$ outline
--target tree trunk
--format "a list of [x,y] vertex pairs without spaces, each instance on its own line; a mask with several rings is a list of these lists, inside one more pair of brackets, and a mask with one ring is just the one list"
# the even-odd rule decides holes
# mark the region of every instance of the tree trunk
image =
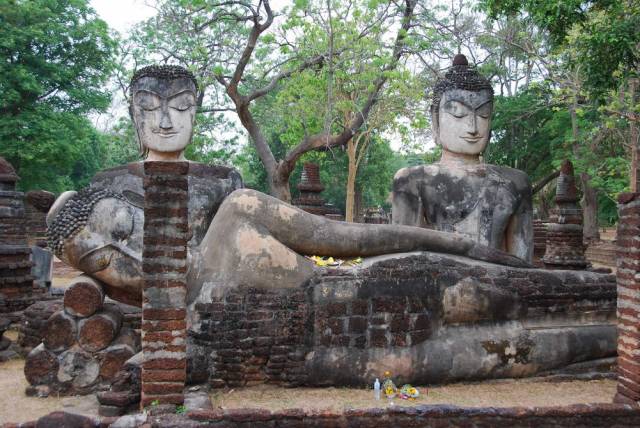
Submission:
[[581,178],[583,194],[583,201],[582,199],[584,224],[583,229],[583,236],[586,241],[595,240],[600,238],[597,217],[598,210],[597,199],[597,191],[591,186],[590,182],[591,178],[587,173],[581,173],[580,179]]
[[346,187],[345,216],[345,222],[354,222],[355,189],[355,184],[357,171],[356,158],[356,149],[357,151],[356,141],[352,138],[347,142],[348,165],[348,173]]
[[292,200],[289,183],[289,179],[290,175],[288,173],[286,177],[275,177],[269,181],[270,195],[275,197],[287,203],[291,203]]
[[[632,155],[631,158],[631,172],[630,177],[631,181],[630,186],[631,192],[635,193],[640,191],[640,174],[638,170],[640,167],[639,162],[640,152],[640,131],[636,121],[629,121],[630,131],[630,139]],[[636,105],[637,91],[640,80],[636,78],[632,78],[629,83],[630,105],[632,109]]]
[[356,222],[360,223],[364,223],[364,217],[363,213],[364,211],[362,206],[363,204],[362,199],[362,191],[361,187],[356,184],[355,188],[354,209],[355,213],[354,217]]

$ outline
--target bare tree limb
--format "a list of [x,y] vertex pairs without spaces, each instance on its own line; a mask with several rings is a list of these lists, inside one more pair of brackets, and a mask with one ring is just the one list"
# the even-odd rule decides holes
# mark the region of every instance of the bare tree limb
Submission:
[[404,42],[412,20],[416,3],[416,0],[406,0],[403,12],[402,24],[398,30],[395,40],[391,61],[382,71],[374,83],[373,88],[369,93],[362,109],[352,120],[341,133],[336,135],[318,134],[306,137],[302,142],[287,153],[284,159],[278,165],[278,175],[281,177],[287,176],[293,169],[298,159],[304,154],[308,152],[319,148],[325,146],[329,148],[344,145],[354,136],[357,131],[363,124],[372,108],[377,101],[380,92],[387,80],[386,72],[390,71],[395,69],[404,51]]
[[550,182],[554,179],[558,177],[560,173],[560,170],[556,170],[545,177],[541,180],[534,186],[533,185],[532,194],[533,195],[537,194],[540,191]]

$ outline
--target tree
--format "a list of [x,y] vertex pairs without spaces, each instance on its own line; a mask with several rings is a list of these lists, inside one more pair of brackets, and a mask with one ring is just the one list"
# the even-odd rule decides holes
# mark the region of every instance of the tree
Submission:
[[[390,52],[381,52],[380,57],[371,59],[380,63],[378,75],[372,80],[369,91],[358,103],[360,107],[356,114],[346,123],[342,123],[338,131],[332,132],[334,127],[326,126],[321,132],[307,135],[280,160],[276,160],[267,143],[260,126],[254,119],[250,109],[251,103],[275,88],[281,80],[290,76],[296,71],[300,72],[321,64],[325,61],[329,62],[329,78],[328,87],[331,91],[331,69],[336,47],[333,38],[329,39],[328,52],[309,57],[298,63],[297,68],[292,70],[283,70],[276,74],[263,86],[243,94],[239,86],[245,77],[245,72],[261,35],[273,24],[274,14],[267,0],[259,3],[257,8],[245,8],[244,13],[239,18],[251,23],[249,34],[243,51],[229,75],[223,70],[216,74],[216,78],[233,102],[241,122],[249,134],[266,169],[270,184],[270,190],[272,194],[286,201],[290,201],[289,177],[298,159],[305,153],[322,147],[329,148],[344,145],[354,136],[368,116],[388,78],[387,74],[395,69],[403,53],[404,40],[411,26],[416,1],[408,0],[391,16],[398,14],[402,17]],[[387,19],[389,7],[383,5],[376,9],[372,17],[374,21]],[[335,22],[328,7],[329,13],[326,18],[330,26]],[[310,32],[318,34],[316,29],[312,28]],[[324,124],[330,124],[330,120],[326,120]],[[333,99],[329,93],[328,100]],[[329,107],[327,114],[332,113]]]
[[39,188],[58,191],[85,183],[101,165],[101,161],[105,156],[102,137],[84,115],[106,109],[111,96],[101,88],[113,68],[112,57],[116,42],[108,35],[108,27],[83,0],[42,0],[22,1],[0,0],[0,56],[4,59],[0,64],[0,153],[15,166],[22,179],[20,185],[22,189]]
[[[248,133],[268,176],[270,193],[285,200],[290,200],[289,178],[301,156],[316,149],[342,146],[359,130],[404,54],[404,46],[413,22],[416,0],[386,2],[370,1],[299,1],[284,15],[277,17],[268,0],[251,2],[235,1],[204,1],[189,0],[178,3],[163,1],[158,5],[159,15],[145,27],[149,40],[155,42],[147,48],[154,58],[174,62],[193,62],[190,68],[207,80],[213,78],[218,84],[212,91],[212,108],[233,110]],[[315,105],[322,128],[306,127],[299,140],[292,144],[281,158],[275,156],[268,144],[269,127],[267,122],[256,120],[256,106],[265,96],[278,92],[290,80],[306,79],[316,79],[316,88],[307,87],[315,97],[320,87],[327,91],[322,96],[324,103]],[[365,45],[370,55],[365,58],[369,80],[367,89],[355,102],[354,115],[345,124],[334,107],[332,91],[335,74],[339,71],[341,58],[357,58],[362,49]],[[307,94],[301,94],[290,108],[295,113]],[[189,39],[184,38],[183,34],[191,34]]]

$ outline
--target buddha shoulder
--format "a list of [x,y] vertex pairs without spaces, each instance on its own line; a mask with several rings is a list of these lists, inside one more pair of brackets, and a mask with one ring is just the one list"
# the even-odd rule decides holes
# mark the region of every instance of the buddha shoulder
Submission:
[[513,184],[518,191],[523,192],[531,192],[531,188],[532,188],[530,180],[527,174],[523,171],[513,168],[505,166],[493,165],[489,165],[493,172],[503,177],[507,181]]
[[420,165],[408,167],[403,168],[397,171],[394,176],[394,183],[397,182],[401,183],[410,181],[421,180],[426,176],[438,175],[441,171],[440,165],[436,164],[429,164],[427,165]]

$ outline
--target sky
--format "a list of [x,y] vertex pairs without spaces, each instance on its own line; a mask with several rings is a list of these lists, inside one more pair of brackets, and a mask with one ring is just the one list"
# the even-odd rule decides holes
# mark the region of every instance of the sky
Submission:
[[[91,0],[90,4],[96,11],[101,18],[112,28],[124,35],[136,23],[154,16],[156,12],[154,8],[148,5],[154,4],[154,0]],[[292,0],[272,0],[270,3],[274,10],[279,10],[284,6],[292,3]]]
[[149,6],[150,2],[147,0],[91,0],[90,4],[96,11],[101,18],[112,28],[124,35],[134,24],[155,15],[155,9]]

